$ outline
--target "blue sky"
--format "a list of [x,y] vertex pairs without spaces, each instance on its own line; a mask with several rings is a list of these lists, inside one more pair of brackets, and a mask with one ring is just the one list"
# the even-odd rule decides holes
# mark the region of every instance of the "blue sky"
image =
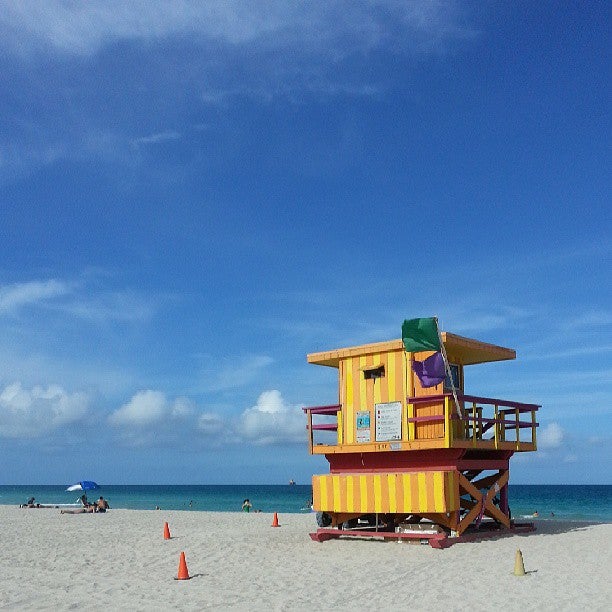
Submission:
[[336,402],[336,370],[306,364],[307,352],[398,338],[404,318],[438,315],[442,329],[517,349],[517,361],[467,368],[466,393],[541,404],[540,451],[513,458],[513,483],[610,483],[612,404],[610,149],[610,5],[604,2],[397,2],[393,0],[304,2],[35,2],[3,3],[0,15],[0,459],[3,483],[68,483],[87,477],[102,483],[304,483],[328,468],[325,460],[308,456],[301,406]]

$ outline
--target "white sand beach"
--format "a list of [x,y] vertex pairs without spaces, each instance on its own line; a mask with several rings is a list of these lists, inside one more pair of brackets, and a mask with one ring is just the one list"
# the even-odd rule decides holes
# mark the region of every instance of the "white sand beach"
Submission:
[[[535,533],[454,545],[445,551],[398,541],[333,540],[322,543],[312,542],[307,533],[315,528],[313,515],[279,515],[280,528],[271,528],[272,514],[113,510],[105,514],[65,515],[54,509],[23,509],[0,505],[0,608],[11,610],[199,610],[204,609],[239,610],[603,610],[609,609],[612,592],[610,581],[612,524],[594,525],[541,521]],[[191,580],[176,581],[180,552],[184,550]],[[513,576],[516,549],[522,550],[527,577]],[[172,539],[163,540],[163,522],[168,521]]]

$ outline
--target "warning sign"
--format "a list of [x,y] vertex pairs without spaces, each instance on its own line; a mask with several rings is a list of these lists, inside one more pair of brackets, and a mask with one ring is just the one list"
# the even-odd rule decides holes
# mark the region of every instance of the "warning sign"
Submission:
[[402,403],[398,401],[394,402],[382,403],[375,404],[376,441],[380,442],[401,440],[401,417]]
[[356,411],[356,441],[359,443],[370,442],[371,440],[370,411]]

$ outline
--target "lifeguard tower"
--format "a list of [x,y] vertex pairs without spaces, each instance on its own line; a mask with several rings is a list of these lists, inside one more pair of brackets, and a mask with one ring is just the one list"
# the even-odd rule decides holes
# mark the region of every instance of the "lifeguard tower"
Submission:
[[508,500],[509,462],[514,452],[536,451],[537,405],[464,394],[464,371],[467,366],[514,359],[516,351],[438,330],[437,319],[405,320],[401,339],[308,354],[307,362],[338,369],[338,404],[305,408],[310,454],[325,455],[330,465],[330,474],[312,476],[313,505],[320,528],[310,536],[317,541],[348,535],[420,539],[439,549],[455,542],[498,533],[506,529],[533,530],[533,524],[517,525],[512,521]]

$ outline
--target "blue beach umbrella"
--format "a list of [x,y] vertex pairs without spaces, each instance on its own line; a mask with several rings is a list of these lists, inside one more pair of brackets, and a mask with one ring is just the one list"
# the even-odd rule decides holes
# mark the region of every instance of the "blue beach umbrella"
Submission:
[[98,484],[92,481],[81,481],[68,487],[65,491],[86,491],[95,490],[100,488]]

